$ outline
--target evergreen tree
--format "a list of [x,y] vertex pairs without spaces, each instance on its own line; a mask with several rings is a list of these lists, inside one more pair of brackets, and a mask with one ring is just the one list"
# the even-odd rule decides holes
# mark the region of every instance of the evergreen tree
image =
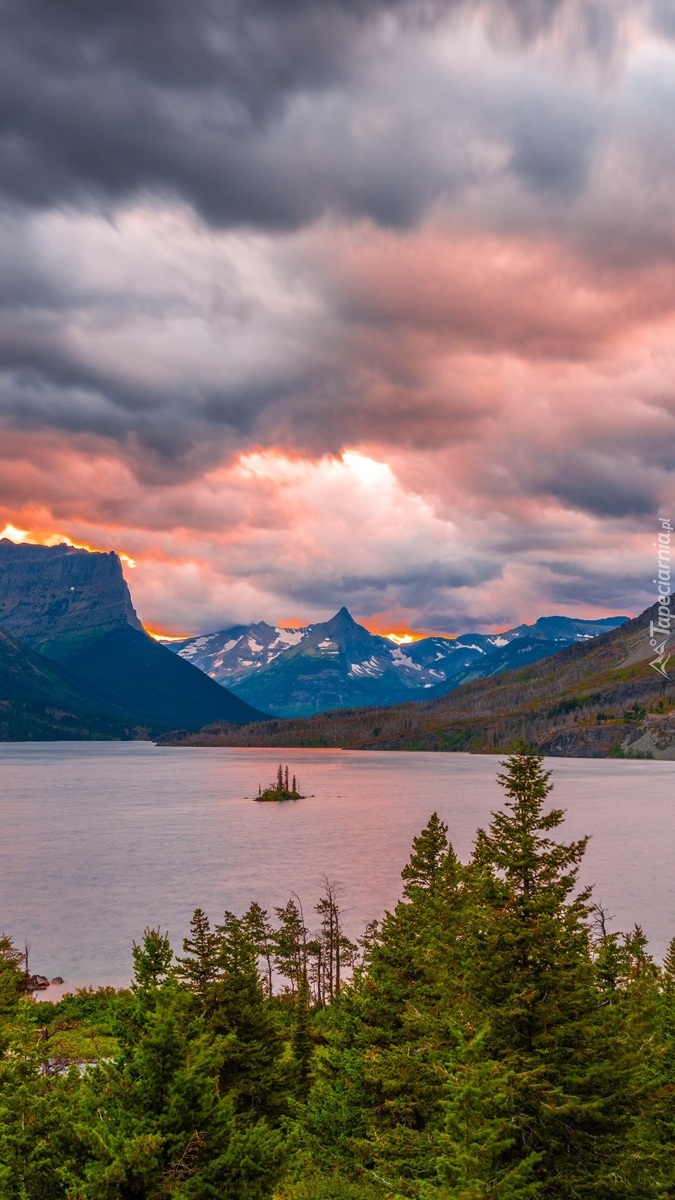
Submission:
[[306,1121],[320,1163],[340,1162],[345,1170],[366,1169],[387,1180],[392,1189],[406,1190],[411,1181],[436,1178],[434,1139],[441,1126],[446,1064],[455,1044],[451,1015],[462,1002],[454,974],[460,949],[463,900],[458,862],[447,840],[447,829],[435,814],[414,843],[411,858],[403,873],[406,897],[367,940],[365,961],[330,1016],[326,1031],[328,1046],[317,1061],[316,1083],[308,1103]]
[[166,947],[154,931],[148,931],[143,943],[135,949],[134,1005],[127,1018],[120,1021],[121,1054],[114,1062],[100,1064],[82,1083],[80,1133],[83,1149],[79,1175],[74,1178],[68,1195],[71,1200],[156,1200],[169,1195],[186,1200],[267,1200],[281,1167],[285,1140],[268,1122],[254,1114],[240,1114],[242,1089],[223,1086],[231,1051],[231,1038],[208,1027],[203,1016],[196,1015],[190,993],[178,984],[167,960]]
[[299,1095],[305,1097],[308,1091],[311,1065],[313,1054],[313,1043],[311,1031],[310,992],[306,972],[301,978],[295,1000],[292,1030],[291,1035],[291,1045]]
[[494,815],[488,832],[479,831],[472,866],[472,910],[467,962],[467,987],[485,1008],[492,1033],[485,1049],[492,1056],[510,1056],[518,1093],[519,1123],[515,1146],[516,1157],[523,1160],[531,1150],[542,1155],[537,1174],[551,1196],[628,1197],[631,1189],[615,1169],[620,1145],[628,1127],[633,1099],[633,1060],[617,1026],[604,1016],[592,960],[588,922],[588,891],[576,892],[577,873],[588,839],[566,844],[548,836],[564,821],[561,809],[544,810],[551,787],[550,774],[536,755],[519,751],[509,758],[499,779],[507,795],[504,808]]
[[519,1089],[513,1072],[504,1060],[491,1058],[486,1054],[483,1033],[478,1033],[470,1042],[461,1046],[450,1068],[442,1131],[437,1136],[438,1157],[436,1162],[437,1182],[422,1186],[420,1200],[512,1200],[526,1200],[543,1194],[542,1184],[535,1179],[535,1168],[540,1156],[535,1151],[514,1159],[512,1152],[516,1144],[513,1128],[517,1125],[516,1099]]
[[291,996],[295,995],[302,977],[307,971],[308,935],[300,905],[296,897],[290,897],[285,907],[275,907],[275,913],[280,923],[273,936],[274,954],[274,962],[278,973],[289,980]]
[[675,938],[670,940],[664,959],[662,974],[665,988],[675,990]]
[[341,888],[336,882],[324,876],[325,890],[314,909],[321,918],[321,932],[318,940],[310,943],[308,949],[316,960],[317,1001],[322,1004],[326,1002],[330,1003],[339,995],[345,971],[354,965],[358,947],[346,937],[342,924],[342,915],[338,901]]
[[248,909],[244,919],[250,936],[259,957],[264,960],[265,968],[265,987],[268,998],[273,995],[273,977],[274,969],[273,964],[274,932],[270,922],[268,912],[254,901]]
[[0,1060],[0,1193],[4,1200],[66,1200],[66,1182],[72,1157],[77,1153],[73,1135],[74,1096],[79,1086],[79,1076],[75,1070],[66,1076],[55,1075],[49,1068],[48,1051],[31,1018],[31,1001],[23,1000],[14,1010],[11,1026],[6,1030],[6,1048]]
[[211,930],[209,919],[200,907],[194,911],[190,926],[190,937],[183,939],[184,958],[177,958],[177,975],[184,980],[204,1006],[209,996],[211,988],[218,975],[219,951],[219,940],[217,934]]
[[207,1017],[209,1031],[222,1038],[223,1056],[219,1072],[220,1091],[233,1097],[237,1111],[249,1111],[253,1113],[276,1113],[285,1107],[287,1082],[281,1064],[283,1041],[271,1008],[265,996],[257,964],[258,952],[247,921],[226,912],[222,923],[217,929],[220,940],[219,977],[212,990],[212,998]]
[[23,955],[14,946],[10,938],[3,934],[0,938],[0,1054],[3,1051],[6,1039],[10,1035],[9,1028],[11,1020],[17,1013],[20,999],[25,989],[25,977],[23,967]]
[[421,891],[433,892],[436,883],[447,869],[449,855],[454,859],[447,838],[448,828],[435,811],[423,831],[414,838],[411,857],[401,873],[404,881],[404,895],[411,901]]

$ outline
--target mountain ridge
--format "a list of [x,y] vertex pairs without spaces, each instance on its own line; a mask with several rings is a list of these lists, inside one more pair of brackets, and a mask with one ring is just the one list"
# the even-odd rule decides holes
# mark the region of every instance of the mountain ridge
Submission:
[[635,618],[590,640],[572,644],[531,665],[465,684],[438,699],[383,708],[368,708],[333,712],[305,719],[266,721],[254,727],[243,726],[235,731],[212,727],[179,739],[171,744],[303,747],[323,746],[349,749],[459,751],[502,754],[521,738],[542,753],[553,756],[591,757],[645,755],[661,758],[675,758],[675,681],[659,674],[651,665],[654,651],[650,643],[649,625],[658,616],[656,605]]
[[576,639],[583,641],[628,620],[625,616],[592,620],[554,616],[540,618],[532,625],[522,624],[501,634],[466,633],[451,639],[436,635],[399,645],[357,623],[344,606],[332,618],[293,630],[263,622],[238,626],[170,644],[173,653],[183,657],[256,707],[285,718],[342,708],[391,705],[412,699],[436,697],[471,679],[486,677],[547,656]]

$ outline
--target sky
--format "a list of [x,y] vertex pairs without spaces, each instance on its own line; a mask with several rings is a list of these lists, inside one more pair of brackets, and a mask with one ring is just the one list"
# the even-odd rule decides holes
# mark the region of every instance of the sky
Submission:
[[119,550],[139,615],[150,628],[179,636],[256,620],[296,623],[326,618],[343,605],[378,632],[446,633],[500,629],[550,613],[588,616],[639,612],[653,601],[658,517],[673,517],[675,436],[675,8],[669,0],[169,0],[3,0],[0,57],[0,527],[11,537]]

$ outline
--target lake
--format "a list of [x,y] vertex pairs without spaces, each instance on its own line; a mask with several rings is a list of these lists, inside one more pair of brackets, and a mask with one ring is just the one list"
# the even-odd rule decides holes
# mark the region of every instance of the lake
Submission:
[[[281,753],[308,798],[282,804],[256,804],[247,799],[275,777],[280,750],[219,748],[158,748],[148,743],[0,743],[1,831],[0,927],[20,945],[30,942],[30,971],[65,977],[66,988],[98,983],[125,984],[130,976],[130,947],[147,926],[162,926],[178,950],[194,907],[201,906],[217,921],[225,908],[240,913],[254,898],[270,909],[297,892],[309,917],[325,875],[342,882],[347,928],[354,935],[396,901],[411,841],[435,808],[448,825],[459,856],[468,856],[476,830],[501,803],[497,757],[472,755],[294,750]],[[583,882],[595,882],[595,898],[614,915],[613,928],[627,929],[639,921],[659,956],[675,932],[675,762],[552,759],[555,804],[568,810],[564,838],[592,834],[582,873]]]

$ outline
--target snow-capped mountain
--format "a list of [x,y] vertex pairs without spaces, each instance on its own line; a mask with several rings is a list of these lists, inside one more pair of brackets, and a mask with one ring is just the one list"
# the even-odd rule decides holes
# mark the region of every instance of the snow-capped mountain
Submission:
[[229,687],[270,664],[274,659],[302,641],[311,627],[303,629],[283,628],[259,622],[248,626],[235,626],[222,631],[170,644],[170,648],[219,682]]
[[345,607],[331,619],[295,630],[258,622],[172,643],[170,648],[257,708],[281,716],[305,716],[319,711],[368,705],[381,706],[440,695],[469,680],[483,678],[517,666],[535,662],[576,641],[585,641],[626,621],[627,617],[611,617],[596,621],[564,617],[543,617],[532,625],[523,625],[499,634],[467,633],[454,638],[436,636],[398,645],[389,639],[372,633],[355,622]]

